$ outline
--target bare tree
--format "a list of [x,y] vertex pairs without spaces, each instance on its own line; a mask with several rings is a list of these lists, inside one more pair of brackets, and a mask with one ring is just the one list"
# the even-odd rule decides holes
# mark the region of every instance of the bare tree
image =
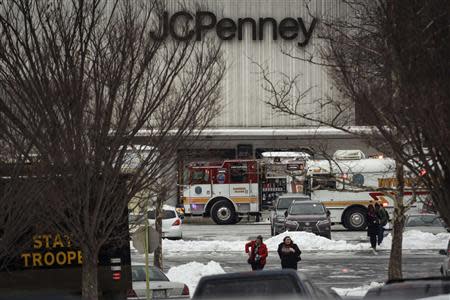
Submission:
[[2,138],[0,154],[0,270],[8,270],[15,267],[15,263],[17,263],[17,257],[25,250],[29,247],[29,242],[33,233],[33,225],[40,217],[36,212],[42,196],[40,182],[32,177],[32,170],[29,168],[27,156],[19,154],[10,148],[6,141]]
[[[90,0],[35,2],[18,0],[1,2],[0,19],[0,87],[6,94],[0,98],[0,112],[16,127],[18,132],[38,155],[40,172],[48,177],[55,195],[46,204],[46,209],[53,211],[49,220],[56,230],[71,236],[83,252],[82,279],[83,299],[98,299],[97,261],[100,249],[106,242],[122,238],[114,231],[133,197],[151,187],[161,174],[161,162],[175,155],[177,147],[188,136],[207,125],[218,109],[219,85],[224,73],[220,47],[205,36],[201,42],[152,39],[152,32],[158,28],[158,17],[165,8],[160,1],[114,1]],[[137,141],[149,145],[141,148],[131,147]],[[189,30],[187,24],[180,24],[180,31]]]
[[[339,92],[339,96],[316,99],[317,112],[303,111],[303,104],[310,92],[299,89],[297,79],[284,75],[278,80],[274,80],[272,74],[260,64],[264,85],[270,96],[267,103],[276,111],[324,125],[333,127],[365,139],[368,143],[396,160],[396,180],[393,240],[389,268],[389,279],[402,278],[401,264],[402,234],[404,223],[404,213],[408,206],[404,202],[404,165],[410,171],[425,178],[424,182],[431,193],[440,213],[447,223],[450,215],[448,201],[448,152],[449,129],[448,124],[449,90],[444,78],[449,78],[449,3],[431,0],[426,1],[382,0],[373,1],[341,0],[340,4],[350,13],[346,16],[333,16],[323,15],[318,30],[318,51],[314,53],[298,54],[288,49],[283,49],[283,53],[295,60],[323,66],[328,72]],[[323,111],[332,109],[334,116],[327,120],[317,117]],[[314,3],[308,1],[307,5],[311,14],[315,14]],[[350,125],[370,125],[356,130]]]

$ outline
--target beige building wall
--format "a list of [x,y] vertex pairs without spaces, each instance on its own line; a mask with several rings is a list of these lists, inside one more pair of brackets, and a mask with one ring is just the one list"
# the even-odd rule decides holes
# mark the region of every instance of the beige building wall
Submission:
[[[264,102],[268,96],[261,86],[262,82],[259,70],[253,61],[266,66],[272,72],[281,72],[292,78],[300,74],[297,81],[301,92],[311,88],[299,109],[311,113],[315,113],[316,117],[327,119],[332,117],[333,112],[329,109],[321,109],[316,100],[327,97],[337,97],[336,91],[329,78],[324,67],[292,59],[281,53],[282,48],[302,58],[308,58],[311,53],[316,54],[318,44],[322,42],[315,31],[308,45],[302,48],[297,46],[298,41],[303,40],[303,36],[289,42],[278,37],[276,41],[272,40],[271,28],[267,25],[264,29],[264,40],[252,41],[250,26],[245,27],[243,40],[235,39],[223,42],[223,50],[226,62],[227,72],[222,84],[223,110],[212,123],[210,127],[221,128],[236,127],[240,128],[271,127],[280,128],[306,126],[312,125],[310,122],[281,115],[276,113]],[[251,17],[258,21],[260,17],[272,17],[279,22],[287,17],[302,18],[308,29],[312,20],[305,5],[304,0],[202,0],[201,5],[216,15],[218,19],[225,17],[230,18],[237,22],[238,18]],[[346,14],[345,8],[341,6],[337,0],[315,0],[310,3],[310,11],[320,19],[320,15],[335,16]],[[175,12],[180,10],[179,0],[167,0],[169,12]],[[210,34],[216,37],[215,29],[211,29]]]

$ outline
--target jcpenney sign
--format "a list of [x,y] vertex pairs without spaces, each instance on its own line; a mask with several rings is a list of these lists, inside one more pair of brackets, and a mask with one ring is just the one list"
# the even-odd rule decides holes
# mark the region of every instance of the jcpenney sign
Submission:
[[[260,18],[256,20],[250,17],[240,18],[236,21],[230,18],[223,18],[218,20],[214,13],[207,11],[197,11],[195,15],[185,11],[180,11],[171,15],[165,11],[160,18],[159,29],[150,32],[152,39],[159,40],[166,39],[169,35],[173,38],[180,41],[186,41],[195,38],[198,42],[206,32],[214,29],[218,37],[223,40],[231,40],[236,38],[242,41],[244,28],[251,30],[252,40],[264,40],[264,28],[269,27],[269,34],[274,41],[280,38],[286,40],[297,40],[298,47],[303,47],[307,45],[312,35],[317,19],[314,17],[308,27],[304,22],[302,18],[284,18],[279,23],[276,19],[269,17]],[[187,24],[187,30],[179,24]]]

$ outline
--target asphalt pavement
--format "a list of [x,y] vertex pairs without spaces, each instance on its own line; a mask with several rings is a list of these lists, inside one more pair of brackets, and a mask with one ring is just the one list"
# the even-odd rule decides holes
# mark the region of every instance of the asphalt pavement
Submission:
[[[361,286],[374,281],[381,282],[386,280],[389,260],[389,251],[379,251],[376,256],[370,251],[303,251],[302,260],[299,264],[299,271],[304,273],[319,286],[348,288]],[[257,224],[209,225],[183,224],[183,240],[224,240],[228,241],[239,240],[250,240],[261,234],[266,239],[270,237],[270,225],[266,223]],[[167,254],[164,258],[164,270],[167,271],[171,267],[194,261],[202,263],[207,263],[212,260],[220,263],[226,272],[249,271],[250,267],[247,263],[247,257],[242,246],[242,253],[212,252],[207,251],[199,253],[183,253],[183,255]],[[405,278],[439,276],[439,269],[443,259],[435,250],[405,250],[403,254],[403,270]],[[367,242],[367,236],[365,232],[350,232],[339,226],[333,226],[332,239],[337,240],[345,240],[351,243]],[[269,253],[266,269],[280,268],[279,259],[276,253]]]

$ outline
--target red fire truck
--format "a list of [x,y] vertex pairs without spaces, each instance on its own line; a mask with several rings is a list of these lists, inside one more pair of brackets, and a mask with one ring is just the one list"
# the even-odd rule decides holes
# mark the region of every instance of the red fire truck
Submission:
[[[366,158],[359,151],[345,150],[346,157],[336,156],[333,161],[325,160],[312,160],[305,158],[294,159],[231,160],[215,163],[192,163],[185,168],[181,196],[182,204],[187,215],[199,215],[210,216],[218,224],[232,224],[238,222],[243,215],[252,215],[259,216],[261,210],[272,205],[277,196],[282,193],[303,193],[315,200],[321,201],[331,212],[331,222],[340,223],[350,230],[363,230],[366,226],[365,214],[367,205],[372,201],[381,201],[391,215],[394,207],[393,200],[388,196],[394,190],[395,163],[391,158]],[[423,205],[418,205],[429,195],[428,191],[422,189],[415,192],[418,203],[413,205],[414,210],[420,210]],[[406,204],[411,198],[413,194],[406,184],[405,197]],[[407,177],[406,183],[414,179]]]
[[[290,190],[286,180],[286,173],[281,177],[273,169],[276,164],[262,160],[226,160],[219,162],[197,162],[189,164],[184,170],[184,175],[181,184],[181,200],[186,215],[200,215],[209,216],[218,224],[230,224],[237,223],[244,216],[255,216],[258,222],[261,210],[270,207],[278,194],[289,192]],[[302,164],[298,168],[303,168],[304,161],[296,161],[295,164]],[[283,164],[284,169],[292,164]]]
[[260,199],[259,195],[260,189],[260,169],[257,160],[226,160],[226,161],[215,163],[193,163],[187,166],[184,172],[182,188],[182,202],[186,215],[202,215],[211,216],[214,221],[218,224],[230,224],[237,223],[242,215],[251,215],[260,216]]

